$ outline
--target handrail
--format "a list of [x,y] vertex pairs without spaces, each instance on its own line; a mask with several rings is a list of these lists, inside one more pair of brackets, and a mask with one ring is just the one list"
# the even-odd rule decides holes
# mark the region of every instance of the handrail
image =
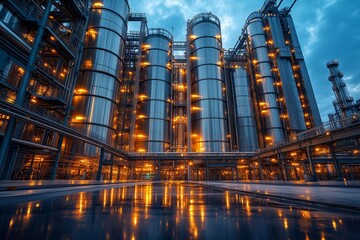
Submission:
[[259,150],[260,153],[270,151],[289,144],[308,140],[317,136],[328,135],[332,134],[331,133],[331,132],[346,128],[350,125],[356,122],[360,122],[360,113],[358,113],[351,116],[334,121],[330,121],[326,122],[321,125],[289,136],[285,141],[279,142],[272,146],[267,147]]

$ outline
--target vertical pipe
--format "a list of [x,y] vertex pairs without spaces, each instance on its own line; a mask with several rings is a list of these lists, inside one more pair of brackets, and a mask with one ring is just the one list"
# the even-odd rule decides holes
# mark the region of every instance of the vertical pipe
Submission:
[[191,75],[191,106],[192,142],[194,146],[193,150],[199,152],[220,152],[229,151],[230,147],[227,110],[226,91],[226,87],[224,79],[224,68],[220,22],[218,18],[210,13],[203,13],[196,16],[190,21],[189,26],[187,39],[190,47],[188,57],[190,59]]

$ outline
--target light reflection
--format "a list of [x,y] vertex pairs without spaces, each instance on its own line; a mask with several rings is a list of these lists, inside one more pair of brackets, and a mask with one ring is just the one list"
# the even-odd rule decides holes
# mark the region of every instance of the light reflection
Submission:
[[113,204],[114,196],[114,189],[113,187],[110,191],[110,206],[114,205]]
[[[9,232],[23,231],[22,223],[33,224],[38,217],[28,218],[34,213],[44,219],[49,216],[47,222],[42,221],[32,228],[52,230],[59,216],[59,209],[66,207],[66,214],[70,221],[87,221],[91,218],[94,224],[112,224],[115,218],[121,224],[120,237],[128,239],[138,237],[141,231],[148,232],[148,228],[152,229],[155,223],[157,229],[165,239],[170,239],[178,234],[177,228],[182,230],[184,239],[204,239],[208,231],[234,231],[238,234],[247,230],[250,225],[256,224],[260,217],[265,217],[270,220],[271,224],[262,226],[262,228],[273,228],[282,233],[289,234],[289,238],[293,238],[294,228],[301,232],[302,239],[310,239],[332,237],[334,232],[340,233],[349,222],[347,218],[332,217],[321,218],[321,224],[318,223],[319,215],[318,211],[300,210],[296,204],[293,208],[286,205],[276,206],[269,204],[271,201],[264,202],[242,194],[235,194],[228,191],[223,192],[216,190],[206,192],[207,187],[199,187],[195,188],[190,185],[178,183],[161,185],[148,183],[134,187],[125,187],[121,189],[110,189],[91,193],[85,192],[63,196],[58,200],[51,199],[51,205],[48,200],[23,204],[13,209],[14,216],[8,216],[4,222]],[[78,224],[62,225],[64,231],[70,230],[75,232],[79,230]],[[159,239],[157,233],[149,233],[149,238]],[[110,230],[105,232],[110,238],[114,235]],[[275,225],[271,219],[279,219]],[[48,206],[56,206],[55,211]],[[170,205],[176,199],[177,204]],[[257,230],[252,230],[250,234],[254,234]],[[301,225],[296,224],[298,219]],[[125,193],[130,190],[129,194]]]
[[107,202],[107,190],[106,188],[103,192],[103,207],[105,207]]
[[337,231],[337,225],[335,220],[332,220],[332,225],[334,230]]
[[227,191],[225,192],[226,204],[226,208],[229,209],[230,209],[230,205],[229,192]]
[[288,223],[287,218],[284,218],[284,228],[287,229],[288,229]]

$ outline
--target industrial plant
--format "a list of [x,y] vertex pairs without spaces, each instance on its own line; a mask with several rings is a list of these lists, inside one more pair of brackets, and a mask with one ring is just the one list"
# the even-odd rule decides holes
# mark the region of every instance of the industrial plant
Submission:
[[[349,95],[337,59],[322,64],[330,70],[329,81],[323,78],[324,84],[332,84],[335,96],[333,113],[329,115],[329,122],[322,122],[310,78],[291,14],[292,5],[282,7],[282,1],[266,0],[260,10],[251,13],[244,24],[232,38],[238,40],[232,49],[223,49],[221,23],[218,17],[211,13],[200,13],[187,21],[187,31],[183,41],[175,41],[171,32],[161,28],[148,28],[146,14],[131,12],[128,0],[101,0],[97,1],[79,0],[9,0],[0,2],[0,180],[82,179],[87,180],[303,180],[309,181],[326,180],[360,180],[360,101],[356,101]],[[127,27],[133,22],[139,27],[136,31]]]

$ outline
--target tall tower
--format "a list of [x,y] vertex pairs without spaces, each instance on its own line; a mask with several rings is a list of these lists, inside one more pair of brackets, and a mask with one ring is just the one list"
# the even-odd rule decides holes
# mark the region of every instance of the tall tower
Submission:
[[334,105],[336,112],[340,111],[339,112],[341,118],[351,116],[356,112],[355,108],[353,104],[353,99],[349,94],[347,89],[346,84],[342,78],[343,78],[343,73],[338,69],[339,63],[337,60],[330,60],[326,65],[330,72],[329,79],[332,83],[333,87],[332,88],[334,92],[336,99],[334,103]]
[[226,95],[226,88],[224,78],[224,68],[222,44],[220,21],[217,17],[210,13],[200,13],[188,22],[187,36],[188,46],[188,60],[191,80],[189,89],[191,100],[190,104],[191,118],[191,133],[192,151],[205,152],[223,152],[229,150],[229,138]]
[[73,109],[71,124],[77,130],[89,136],[106,143],[111,146],[115,146],[116,133],[116,122],[118,111],[118,104],[120,83],[123,71],[123,59],[127,29],[127,22],[130,8],[127,0],[119,0],[117,1],[107,0],[97,1],[92,5],[89,22],[85,39],[84,50],[80,72],[74,92]]
[[170,124],[171,90],[172,48],[172,34],[163,29],[149,29],[144,39],[143,48],[144,54],[141,69],[141,74],[139,86],[138,103],[137,103],[135,131],[135,149],[139,152],[165,152],[169,151],[170,143]]

